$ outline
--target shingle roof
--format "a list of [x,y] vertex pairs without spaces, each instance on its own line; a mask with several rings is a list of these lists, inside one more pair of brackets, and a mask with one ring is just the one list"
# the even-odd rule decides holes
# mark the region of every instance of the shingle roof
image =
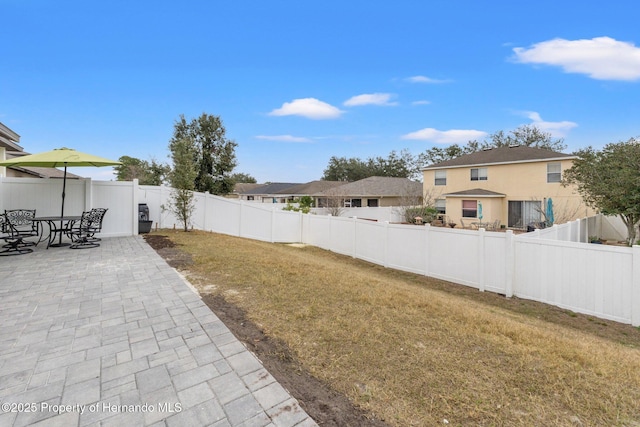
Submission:
[[448,196],[459,197],[465,196],[488,197],[506,197],[505,194],[492,191],[483,189],[476,188],[476,189],[465,190],[451,193],[444,194],[444,196]]
[[[38,178],[64,178],[64,171],[56,168],[37,167],[31,166],[12,166],[8,168],[11,169],[32,175]],[[67,170],[67,179],[79,179],[83,177],[72,173]]]
[[568,154],[556,152],[550,150],[525,146],[512,146],[508,147],[502,147],[480,151],[465,155],[460,156],[456,158],[427,166],[425,169],[431,169],[483,165],[509,163],[527,162],[557,159],[568,159],[575,158],[575,156]]
[[299,195],[299,196],[310,195],[314,195],[335,187],[340,186],[345,184],[341,181],[333,181],[317,180],[302,184],[301,184],[286,188],[274,194]]
[[266,184],[248,183],[235,183],[233,192],[237,194],[244,194],[249,191],[256,189],[265,185]]
[[281,191],[291,187],[301,185],[298,183],[272,183],[268,184],[265,184],[257,188],[251,189],[241,194],[250,195],[269,195],[276,194]]
[[422,196],[423,187],[422,183],[413,181],[406,178],[384,177],[374,176],[339,186],[323,192],[318,195],[333,196],[339,195],[348,196],[364,196],[368,197],[375,196],[408,196],[413,195]]

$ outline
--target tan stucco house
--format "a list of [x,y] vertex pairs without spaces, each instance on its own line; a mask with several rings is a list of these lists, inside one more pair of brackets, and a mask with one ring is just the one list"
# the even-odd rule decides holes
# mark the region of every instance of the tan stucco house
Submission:
[[[7,160],[30,154],[24,151],[20,143],[20,136],[15,132],[0,122],[0,160]],[[64,172],[55,168],[16,166],[6,168],[0,166],[0,177],[53,178],[63,178]],[[67,179],[78,179],[80,176],[67,172]]]
[[[423,180],[424,192],[436,201],[436,208],[452,222],[466,225],[474,222],[493,223],[498,220],[500,225],[511,228],[525,228],[531,224],[543,222],[548,198],[552,199],[555,223],[564,222],[593,215],[593,211],[586,206],[573,186],[564,187],[561,183],[563,171],[571,167],[575,156],[543,149],[533,148],[525,146],[508,146],[480,151],[428,166],[423,169]],[[482,209],[482,219],[480,222],[479,213]]]

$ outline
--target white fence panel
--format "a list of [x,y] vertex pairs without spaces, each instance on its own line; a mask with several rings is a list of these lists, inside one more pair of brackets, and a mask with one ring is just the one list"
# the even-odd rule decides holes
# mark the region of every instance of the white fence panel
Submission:
[[193,200],[195,205],[195,209],[192,213],[190,220],[190,225],[195,229],[202,230],[206,230],[206,214],[207,198],[207,194],[203,193],[193,192],[194,196]]
[[[348,217],[352,218],[354,217],[382,222],[388,221],[394,223],[403,221],[403,217],[401,214],[399,209],[395,207],[360,207],[358,208],[344,208],[340,209],[340,217]],[[330,214],[330,209],[324,208],[312,208],[311,212],[315,214],[324,216]]]
[[302,226],[303,214],[294,212],[280,211],[278,214],[274,215],[273,224],[273,234],[272,241],[274,242],[289,243],[295,243],[302,242]]
[[515,269],[514,292],[516,296],[551,304],[574,311],[623,322],[631,319],[633,302],[639,305],[640,301],[633,301],[633,291],[632,249],[617,247],[527,239],[517,239],[515,243]]
[[330,228],[329,232],[330,238],[330,250],[334,252],[346,255],[355,256],[355,220],[353,219],[338,217],[330,217]]
[[234,200],[219,198],[215,198],[215,200],[212,212],[212,217],[209,223],[211,228],[208,230],[224,234],[237,236],[241,236],[241,213],[243,206],[243,204]]
[[149,218],[158,228],[180,228],[184,226],[182,224],[169,209],[171,192],[171,188],[162,186],[138,186],[139,190],[138,203],[147,203],[149,210]]
[[309,215],[303,215],[303,227],[302,242],[306,244],[313,245],[328,250],[331,248],[331,216]]
[[373,221],[363,220],[354,220],[355,232],[354,236],[355,240],[355,257],[370,262],[380,265],[385,265],[386,230],[386,224]]
[[262,209],[251,204],[247,203],[242,205],[241,216],[241,237],[251,238],[253,239],[272,242],[273,241],[272,237],[273,219],[274,211]]
[[470,230],[447,229],[442,227],[431,227],[428,243],[429,262],[427,275],[472,287],[479,288],[479,281],[477,275],[479,263],[478,254],[478,232]]
[[386,255],[387,267],[419,274],[426,274],[426,263],[428,255],[426,252],[428,235],[431,227],[427,225],[422,227],[410,225],[390,224],[388,228]]
[[[4,210],[17,209],[36,209],[36,216],[55,216],[61,214],[62,202],[62,189],[63,183],[61,179],[15,178],[1,178],[2,194],[0,198],[0,209]],[[65,215],[79,215],[85,210],[87,201],[86,184],[84,179],[69,179],[66,184],[65,195]]]
[[137,205],[134,207],[135,199],[135,195],[131,183],[110,181],[94,181],[91,190],[91,207],[107,208],[108,210],[103,220],[103,227],[101,233],[103,237],[116,236],[122,236],[131,235],[137,233],[134,229],[137,218]]
[[506,294],[507,256],[506,233],[498,232],[486,232],[484,238],[484,247],[480,249],[483,253],[479,254],[484,272],[484,289],[490,291],[502,294]]

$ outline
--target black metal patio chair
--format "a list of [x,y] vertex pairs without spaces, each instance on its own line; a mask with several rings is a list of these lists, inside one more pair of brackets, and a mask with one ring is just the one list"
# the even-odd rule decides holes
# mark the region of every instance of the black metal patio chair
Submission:
[[12,226],[15,237],[20,237],[22,241],[20,244],[24,246],[35,246],[38,242],[23,240],[29,238],[40,238],[40,226],[39,222],[33,220],[36,216],[36,210],[22,209],[14,209],[12,210],[5,210],[6,219]]
[[80,220],[68,233],[72,241],[70,248],[73,249],[81,249],[94,248],[100,246],[93,238],[95,231],[95,226],[93,220],[94,217],[90,210],[83,212]]
[[93,236],[96,234],[101,232],[103,220],[108,208],[93,208],[90,212],[92,217],[92,221],[93,235],[88,238],[94,241],[101,241],[100,238]]
[[0,256],[19,255],[33,252],[32,248],[26,247],[28,246],[13,225],[8,219],[6,214],[0,214],[0,239],[6,242],[0,249]]

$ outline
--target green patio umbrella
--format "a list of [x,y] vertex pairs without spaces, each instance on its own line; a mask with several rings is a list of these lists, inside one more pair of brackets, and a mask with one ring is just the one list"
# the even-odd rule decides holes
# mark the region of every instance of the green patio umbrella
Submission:
[[0,161],[0,167],[23,166],[48,167],[53,168],[64,167],[64,172],[62,194],[61,223],[64,216],[64,207],[67,171],[67,167],[78,167],[91,166],[95,167],[120,165],[121,162],[115,161],[63,147],[49,151],[10,159],[4,161]]

